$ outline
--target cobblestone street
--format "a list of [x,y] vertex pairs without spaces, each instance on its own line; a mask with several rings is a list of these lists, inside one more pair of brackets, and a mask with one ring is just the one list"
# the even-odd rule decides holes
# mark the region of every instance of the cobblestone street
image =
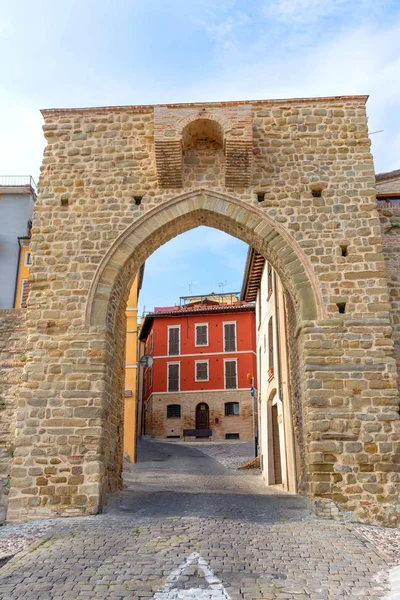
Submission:
[[110,502],[105,512],[97,517],[61,519],[4,527],[0,529],[0,559],[16,553],[0,570],[0,600],[85,600],[140,598],[199,598],[243,600],[262,599],[298,600],[377,599],[390,598],[390,571],[394,567],[399,543],[398,531],[318,520],[311,513],[305,499],[265,487],[258,473],[253,471],[240,472],[227,468],[212,458],[212,445],[204,453],[197,446],[141,440],[138,465],[128,465],[125,476],[126,488]]

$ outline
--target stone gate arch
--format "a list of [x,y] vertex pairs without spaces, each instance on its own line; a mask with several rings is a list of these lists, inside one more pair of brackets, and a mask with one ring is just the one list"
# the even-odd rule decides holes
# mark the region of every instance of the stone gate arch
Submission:
[[[303,429],[302,491],[311,497],[321,497],[354,511],[365,520],[392,524],[399,520],[398,502],[399,404],[389,311],[390,307],[381,231],[376,207],[374,174],[365,110],[365,96],[172,105],[43,110],[46,145],[32,229],[31,249],[34,259],[30,274],[30,293],[26,318],[27,337],[23,381],[18,389],[8,519],[21,519],[100,512],[108,494],[121,486],[122,444],[122,400],[124,365],[124,305],[129,285],[139,266],[156,248],[179,233],[201,224],[214,226],[248,242],[276,268],[287,291],[291,337],[291,352],[300,359],[292,384],[297,409],[296,430]],[[225,129],[224,172],[201,184],[183,179],[181,128],[205,114]]]
[[114,330],[115,310],[118,305],[115,297],[123,289],[129,289],[129,284],[143,262],[159,247],[177,235],[202,224],[219,229],[238,238],[252,246],[270,262],[274,265],[297,307],[302,321],[321,319],[325,314],[321,293],[307,258],[297,241],[281,226],[255,207],[250,206],[234,196],[204,188],[192,191],[171,199],[149,212],[120,235],[103,258],[98,268],[89,292],[86,309],[86,325],[104,327]]

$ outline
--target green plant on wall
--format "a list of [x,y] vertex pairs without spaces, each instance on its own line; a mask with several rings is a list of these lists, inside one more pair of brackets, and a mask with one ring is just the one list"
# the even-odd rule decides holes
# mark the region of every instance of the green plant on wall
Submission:
[[393,224],[389,227],[386,229],[386,233],[390,233],[393,229],[400,229],[400,223],[396,223],[394,224]]

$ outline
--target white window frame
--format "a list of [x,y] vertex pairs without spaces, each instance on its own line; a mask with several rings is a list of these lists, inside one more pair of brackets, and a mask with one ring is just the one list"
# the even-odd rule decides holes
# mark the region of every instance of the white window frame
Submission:
[[[237,352],[237,321],[223,321],[223,352],[226,353],[232,353]],[[227,351],[225,349],[225,325],[231,325],[234,324],[235,326],[235,350]]]
[[[181,354],[181,325],[171,325],[167,327],[167,355],[170,356],[180,356]],[[179,329],[179,341],[178,354],[169,354],[169,333],[170,329]]]
[[[175,393],[180,392],[180,384],[181,368],[180,370],[181,362],[179,361],[169,361],[171,362],[167,362],[167,382],[166,389],[167,393]],[[169,366],[171,365],[175,365],[176,363],[179,367],[178,372],[178,390],[170,391],[169,388]]]
[[[30,251],[26,251],[24,254],[24,266],[28,267],[32,266],[32,255]],[[28,262],[28,257],[30,257],[30,262]]]
[[[195,360],[195,381],[198,382],[205,382],[209,381],[209,360]],[[198,379],[197,376],[197,364],[199,363],[206,363],[207,365],[207,378],[205,379]]]
[[[239,389],[238,384],[238,359],[236,358],[229,358],[225,359],[224,357],[224,371],[223,375],[224,379],[224,389],[227,390],[237,390]],[[226,385],[226,373],[225,366],[226,362],[236,362],[236,387],[234,388],[227,388]]]
[[149,367],[149,389],[153,387],[153,366]]
[[[195,347],[205,347],[209,346],[209,324],[208,322],[205,322],[201,323],[195,323],[195,338],[194,343],[195,341]],[[197,344],[197,327],[199,327],[200,326],[206,326],[206,334],[207,340],[206,344]]]

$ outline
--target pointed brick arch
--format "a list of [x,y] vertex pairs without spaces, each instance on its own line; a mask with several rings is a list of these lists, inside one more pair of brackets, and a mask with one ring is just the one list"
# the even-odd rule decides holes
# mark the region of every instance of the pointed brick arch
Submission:
[[111,331],[114,327],[116,312],[121,300],[120,296],[129,288],[129,284],[142,263],[159,247],[177,235],[200,225],[205,225],[219,229],[248,243],[274,265],[295,303],[302,321],[315,320],[324,316],[323,305],[319,288],[313,276],[308,260],[298,244],[283,227],[265,215],[261,211],[226,194],[202,189],[180,195],[151,211],[130,227],[116,240],[100,264],[89,293],[86,314],[86,321],[88,325],[100,327],[106,326]]

